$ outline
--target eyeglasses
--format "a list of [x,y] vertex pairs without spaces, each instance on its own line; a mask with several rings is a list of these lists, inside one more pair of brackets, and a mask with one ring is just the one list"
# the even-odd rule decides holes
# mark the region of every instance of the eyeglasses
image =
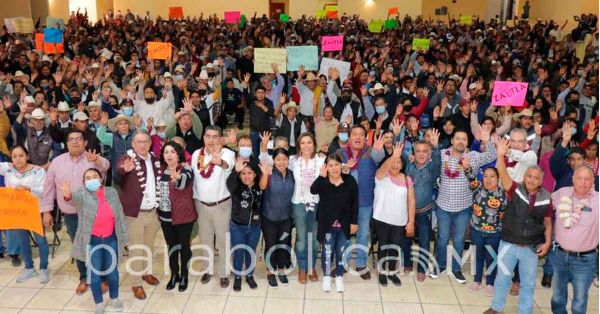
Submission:
[[74,138],[68,138],[67,141],[73,143],[78,143],[83,141],[83,138],[81,137],[78,137]]
[[134,142],[134,143],[139,145],[142,144],[146,145],[150,143],[150,141],[146,140],[137,140],[135,141]]

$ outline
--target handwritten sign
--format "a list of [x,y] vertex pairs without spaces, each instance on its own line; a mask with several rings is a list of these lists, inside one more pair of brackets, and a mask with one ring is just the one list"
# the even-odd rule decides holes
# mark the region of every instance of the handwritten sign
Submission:
[[44,31],[44,42],[49,43],[62,43],[63,41],[63,31],[59,29],[51,28],[45,28]]
[[326,10],[326,18],[329,19],[338,19],[338,11],[332,11]]
[[151,59],[165,60],[170,58],[171,57],[172,49],[171,43],[157,42],[149,42],[147,43],[148,53],[148,57]]
[[368,25],[368,30],[372,33],[381,33],[383,29],[384,25],[385,22],[383,20],[379,19],[377,20],[372,20]]
[[34,26],[32,18],[20,17],[16,17],[14,18],[4,18],[5,23],[8,33],[34,33]]
[[393,19],[389,19],[385,21],[384,29],[397,29],[398,27],[398,25],[397,20]]
[[273,68],[272,70],[271,64],[277,64],[278,70],[282,73],[287,72],[287,53],[286,49],[282,48],[254,48],[254,73],[273,73]]
[[528,87],[528,83],[515,82],[503,81],[495,81],[493,90],[492,99],[492,105],[497,106],[514,106],[519,107],[523,105],[527,93]]
[[315,14],[316,19],[324,19],[326,16],[326,10],[322,9],[324,10],[317,10]]
[[459,23],[463,25],[472,25],[473,23],[472,16],[460,16],[460,18]]
[[65,30],[65,26],[64,19],[60,18],[57,18],[49,16],[46,19],[46,27],[49,28],[56,28],[60,29],[64,31]]
[[334,59],[328,58],[324,58],[321,60],[320,71],[319,69],[319,74],[328,75],[328,69],[331,68],[336,68],[339,70],[340,74],[340,80],[343,82],[348,76],[350,72],[351,63]]
[[388,9],[388,16],[394,15],[398,15],[399,13],[399,8],[397,7],[393,7]]
[[300,65],[304,66],[306,70],[318,70],[318,46],[287,46],[287,71],[297,71]]
[[225,11],[224,14],[224,16],[226,23],[231,24],[237,24],[240,22],[241,16],[241,12],[239,11]]
[[44,232],[43,233],[42,221],[40,215],[40,210],[39,199],[28,191],[22,190],[18,191],[12,188],[0,188],[0,230],[20,229],[29,230],[43,236]]
[[169,15],[168,15],[170,19],[184,18],[183,11],[182,7],[169,7]]
[[416,50],[421,50],[425,51],[429,49],[430,44],[430,40],[428,39],[424,39],[414,38],[412,44],[413,49]]
[[322,36],[321,43],[321,47],[322,51],[341,51],[343,48],[344,38],[343,34],[338,36]]

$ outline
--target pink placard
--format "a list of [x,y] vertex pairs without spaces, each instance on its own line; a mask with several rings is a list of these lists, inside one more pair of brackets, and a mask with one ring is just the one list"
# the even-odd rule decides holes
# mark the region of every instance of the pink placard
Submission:
[[528,83],[515,82],[503,81],[495,81],[494,86],[492,98],[492,105],[497,106],[510,106],[521,107],[524,103],[526,96],[528,88]]
[[322,36],[321,45],[322,51],[341,51],[343,48],[344,38],[343,34],[338,36]]
[[226,23],[231,24],[236,24],[240,22],[241,16],[241,12],[239,11],[225,11],[224,14],[224,16]]

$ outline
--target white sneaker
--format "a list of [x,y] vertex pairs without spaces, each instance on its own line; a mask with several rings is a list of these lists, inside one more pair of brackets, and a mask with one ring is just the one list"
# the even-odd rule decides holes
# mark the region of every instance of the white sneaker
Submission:
[[323,279],[322,286],[322,290],[326,292],[330,292],[331,290],[331,277],[329,276],[324,276]]
[[344,284],[343,277],[341,276],[339,276],[335,278],[336,291],[339,293],[343,293],[344,291]]
[[106,310],[110,311],[121,312],[124,310],[124,307],[122,303],[117,299],[111,299],[107,302],[106,306]]
[[49,273],[47,269],[40,269],[39,276],[40,274],[40,283],[43,284],[47,283],[49,280]]
[[17,284],[18,283],[22,283],[25,282],[31,278],[32,278],[38,275],[38,274],[33,268],[31,269],[24,269],[19,275],[16,279]]
[[100,304],[96,304],[95,313],[96,314],[104,314],[105,312],[105,307],[104,303],[98,303]]

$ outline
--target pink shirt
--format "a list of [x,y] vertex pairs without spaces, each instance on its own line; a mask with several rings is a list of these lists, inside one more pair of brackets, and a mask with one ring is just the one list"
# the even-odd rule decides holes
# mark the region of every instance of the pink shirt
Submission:
[[[583,252],[595,249],[598,245],[599,241],[598,235],[599,227],[599,201],[598,192],[594,190],[593,185],[591,190],[585,197],[581,199],[577,197],[573,191],[573,186],[569,187],[564,187],[552,193],[552,202],[556,209],[554,226],[555,238],[559,245],[566,250],[574,252]],[[571,198],[573,206],[576,206],[579,202],[583,200],[587,205],[581,212],[580,218],[574,225],[569,228],[564,228],[564,221],[559,218],[559,209],[562,197],[567,197]]]
[[92,235],[95,236],[105,238],[113,234],[115,224],[113,211],[110,207],[105,198],[105,188],[99,188],[96,192],[98,199],[98,209],[96,214],[96,218],[93,225],[92,230]]
[[554,149],[552,149],[552,150],[543,155],[540,159],[538,165],[544,172],[544,174],[542,183],[542,187],[544,188],[548,191],[553,191],[556,183],[555,179],[552,175],[550,167],[550,158],[551,156],[554,151]]

